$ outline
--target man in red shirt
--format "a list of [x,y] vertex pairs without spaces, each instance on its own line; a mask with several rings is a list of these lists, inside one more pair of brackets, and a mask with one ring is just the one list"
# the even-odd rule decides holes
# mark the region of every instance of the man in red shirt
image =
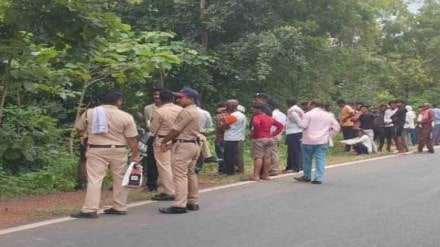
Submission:
[[[253,180],[258,181],[260,180],[260,178],[265,180],[269,179],[269,171],[271,164],[271,160],[272,152],[274,152],[275,143],[272,138],[276,136],[282,132],[284,128],[284,125],[264,113],[265,106],[261,104],[255,104],[253,107],[254,111],[254,115],[252,119],[251,125],[252,151],[252,155],[254,162],[254,171]],[[272,125],[276,127],[275,131],[270,132]]]

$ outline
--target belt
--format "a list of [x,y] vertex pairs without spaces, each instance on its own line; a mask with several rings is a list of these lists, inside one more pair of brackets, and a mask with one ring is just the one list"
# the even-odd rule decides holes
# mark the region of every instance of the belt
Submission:
[[165,138],[167,136],[165,135],[157,135],[157,137],[161,138]]
[[179,139],[176,139],[172,140],[173,145],[175,143],[192,143],[197,144],[200,142],[196,140],[189,140]]
[[113,148],[111,147],[119,148],[123,148],[127,146],[125,145],[101,145],[89,144],[88,146],[91,148]]

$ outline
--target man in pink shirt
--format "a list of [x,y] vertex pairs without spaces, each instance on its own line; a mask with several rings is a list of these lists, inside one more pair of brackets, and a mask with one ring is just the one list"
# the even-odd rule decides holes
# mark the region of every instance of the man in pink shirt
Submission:
[[[284,128],[284,125],[273,118],[265,114],[264,111],[265,105],[261,104],[256,104],[253,106],[254,110],[254,115],[252,118],[251,126],[252,150],[252,156],[254,160],[254,173],[253,180],[257,181],[261,179],[267,180],[269,175],[269,171],[271,164],[272,153],[274,152],[275,142],[273,138],[282,132]],[[276,129],[272,131],[272,126],[276,126]]]
[[[322,109],[322,103],[317,100],[313,100],[308,103],[309,112],[305,113],[299,125],[303,130],[303,135],[301,149],[302,147],[303,165],[304,176],[295,178],[295,180],[302,182],[308,182],[312,181],[313,184],[322,184],[322,179],[324,174],[325,166],[326,152],[330,138],[338,133],[340,129],[340,126],[334,115]],[[311,179],[312,163],[313,155],[315,158],[315,164],[316,168],[314,180]]]

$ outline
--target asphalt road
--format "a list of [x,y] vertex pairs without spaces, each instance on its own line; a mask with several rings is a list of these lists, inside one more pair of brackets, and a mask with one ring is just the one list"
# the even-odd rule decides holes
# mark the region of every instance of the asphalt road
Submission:
[[350,247],[377,246],[381,247],[406,246],[440,247],[440,154],[436,154],[410,154],[327,169],[324,184],[318,185],[295,182],[290,176],[208,192],[201,195],[201,210],[182,215],[163,215],[158,212],[158,206],[167,206],[170,202],[159,202],[132,208],[126,216],[100,215],[99,219],[78,219],[22,231],[0,235],[0,247],[69,247],[76,246],[87,247],[156,246],[164,247],[168,246],[197,247],[221,246],[230,247],[240,246],[339,247]]

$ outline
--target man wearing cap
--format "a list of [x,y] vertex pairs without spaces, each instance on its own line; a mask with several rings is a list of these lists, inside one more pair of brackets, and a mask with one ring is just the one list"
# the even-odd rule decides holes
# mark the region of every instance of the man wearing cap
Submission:
[[[182,111],[182,107],[174,104],[174,95],[169,89],[162,89],[160,92],[160,100],[162,104],[153,114],[150,129],[154,133],[156,133],[155,140],[153,145],[154,149],[154,157],[156,161],[159,177],[158,183],[161,187],[163,192],[151,198],[154,200],[163,201],[174,200],[174,187],[172,170],[171,165],[171,149],[164,152],[161,151],[160,147],[162,139],[171,131],[175,120],[180,112]],[[171,145],[171,142],[167,143]]]
[[126,145],[128,145],[132,153],[132,161],[139,162],[140,158],[137,149],[137,129],[133,117],[129,114],[118,109],[122,103],[122,94],[118,92],[107,92],[101,99],[101,106],[86,111],[75,124],[75,128],[81,133],[88,132],[87,168],[88,180],[87,191],[84,204],[80,212],[70,216],[76,218],[97,218],[97,212],[99,208],[102,182],[109,168],[112,172],[113,182],[113,204],[111,208],[104,210],[104,214],[111,214],[122,215],[126,214],[128,192],[127,188],[122,187],[122,182],[127,166],[127,158]]
[[[201,122],[201,117],[196,106],[196,102],[199,98],[198,94],[195,90],[188,88],[184,88],[179,92],[174,94],[178,102],[183,108],[177,117],[170,132],[162,139],[160,147],[162,152],[166,152],[171,148],[171,162],[173,176],[173,180],[175,188],[175,200],[171,207],[160,208],[159,211],[166,214],[178,214],[185,213],[189,210],[199,210],[199,196],[197,175],[195,171],[196,163],[200,153],[200,142],[198,138]],[[169,143],[171,141],[172,143],[171,147]]]

